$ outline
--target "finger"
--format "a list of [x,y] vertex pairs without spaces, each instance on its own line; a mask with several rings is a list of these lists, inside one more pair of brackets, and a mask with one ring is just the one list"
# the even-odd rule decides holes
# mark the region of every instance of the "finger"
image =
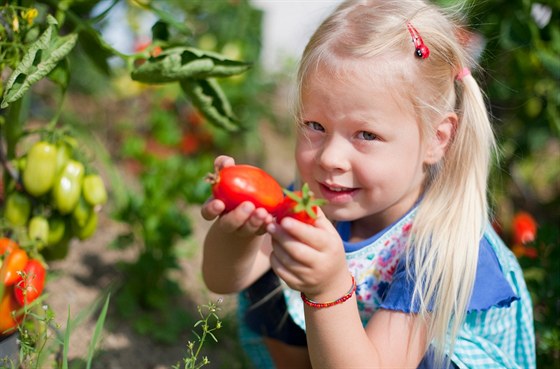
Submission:
[[287,234],[301,242],[317,250],[321,250],[323,245],[327,244],[330,238],[337,235],[336,231],[328,219],[321,213],[316,220],[315,225],[309,225],[291,218],[287,217],[282,220],[280,225]]
[[293,237],[276,224],[272,223],[267,228],[273,239],[273,250],[275,251],[278,258],[287,267],[295,269],[301,267],[311,267],[316,259],[317,253],[315,249],[301,242]]
[[266,227],[266,223],[272,221],[272,216],[263,208],[256,208],[252,213],[248,219],[244,224],[242,228],[242,231],[247,234],[263,234],[262,229]]
[[289,286],[293,289],[299,290],[298,287],[302,285],[301,280],[278,258],[277,254],[273,251],[270,255],[270,261],[271,267],[276,275],[281,279]]
[[317,209],[317,217],[315,220],[315,226],[319,228],[326,229],[332,229],[333,227],[331,220],[328,219],[323,211],[319,206]]
[[238,231],[249,219],[251,215],[255,210],[254,204],[248,201],[246,201],[237,206],[236,208],[225,214],[218,220],[225,231],[230,232]]
[[211,198],[201,207],[201,214],[204,219],[209,221],[214,219],[224,212],[225,208],[223,201]]
[[221,155],[215,158],[214,165],[216,172],[226,167],[232,166],[236,164],[233,158],[229,156],[223,155]]

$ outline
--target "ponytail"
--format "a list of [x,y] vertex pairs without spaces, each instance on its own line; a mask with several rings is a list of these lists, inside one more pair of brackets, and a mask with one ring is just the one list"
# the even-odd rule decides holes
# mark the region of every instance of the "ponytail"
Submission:
[[425,283],[417,283],[413,300],[420,304],[422,316],[427,316],[430,308],[431,314],[429,336],[434,338],[434,345],[436,349],[436,368],[444,362],[445,350],[452,350],[459,330],[465,318],[474,283],[478,258],[479,244],[488,220],[487,182],[492,151],[495,147],[494,137],[481,90],[473,77],[469,74],[455,82],[456,99],[458,122],[453,140],[430,182],[416,216],[413,227],[414,236],[412,251],[417,280]]

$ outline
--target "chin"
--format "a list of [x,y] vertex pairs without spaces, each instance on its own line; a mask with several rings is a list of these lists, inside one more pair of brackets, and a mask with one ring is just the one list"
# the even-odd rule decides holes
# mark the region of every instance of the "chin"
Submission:
[[349,209],[345,209],[338,207],[334,207],[328,204],[321,207],[327,218],[332,221],[353,221],[362,217],[363,217],[363,214],[359,214],[356,212]]

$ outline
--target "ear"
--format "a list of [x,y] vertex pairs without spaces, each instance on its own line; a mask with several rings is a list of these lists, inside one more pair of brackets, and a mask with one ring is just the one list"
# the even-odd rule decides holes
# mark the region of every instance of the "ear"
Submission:
[[452,142],[457,125],[458,119],[456,113],[450,112],[436,125],[434,134],[428,141],[428,145],[424,162],[426,164],[434,164],[441,160],[445,154],[448,146]]

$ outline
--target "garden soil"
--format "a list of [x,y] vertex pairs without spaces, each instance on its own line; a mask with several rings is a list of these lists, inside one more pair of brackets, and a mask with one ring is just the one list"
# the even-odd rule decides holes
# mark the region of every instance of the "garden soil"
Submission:
[[[66,259],[50,263],[49,280],[46,289],[46,302],[54,312],[59,331],[64,331],[69,313],[72,320],[87,311],[96,303],[101,304],[90,316],[73,327],[69,348],[69,359],[77,362],[87,358],[89,344],[94,332],[97,318],[105,295],[122,280],[123,275],[118,266],[119,262],[133,261],[137,256],[134,249],[118,250],[108,247],[116,236],[124,231],[124,225],[113,220],[102,210],[98,230],[93,237],[85,241],[73,241]],[[93,368],[116,369],[156,369],[171,368],[185,358],[187,341],[196,339],[189,328],[174,344],[163,344],[155,341],[148,335],[139,334],[132,328],[131,320],[117,314],[115,304],[110,304],[97,355],[93,362]],[[181,261],[181,269],[177,276],[182,283],[185,294],[180,303],[184,305],[184,309],[196,317],[198,307],[221,298],[219,317],[229,317],[224,324],[235,324],[235,298],[231,296],[218,296],[209,292],[202,282],[200,270],[202,240],[210,224],[200,217],[198,206],[192,206],[186,214],[194,223],[193,237],[189,242],[193,251]],[[293,179],[294,167],[287,163],[292,163],[292,150],[288,141],[274,134],[265,127],[261,137],[266,141],[264,158],[268,158],[263,167],[284,184]],[[202,351],[212,362],[204,368],[221,368],[246,367],[242,360],[234,329],[225,328],[216,332],[219,342]]]

